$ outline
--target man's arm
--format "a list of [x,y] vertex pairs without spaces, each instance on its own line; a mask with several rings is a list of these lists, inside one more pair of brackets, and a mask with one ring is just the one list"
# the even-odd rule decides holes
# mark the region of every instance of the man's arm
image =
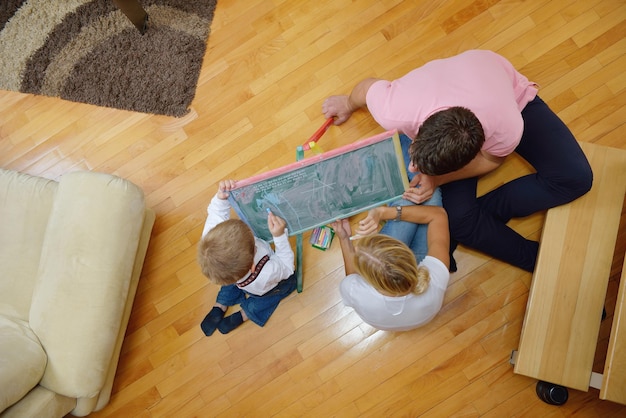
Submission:
[[322,112],[326,118],[335,118],[334,125],[340,125],[349,119],[353,112],[366,106],[366,99],[367,93],[372,84],[380,79],[374,78],[367,78],[358,83],[353,89],[349,96],[343,95],[329,96],[324,102],[322,106]]
[[437,187],[450,182],[463,179],[481,176],[494,170],[500,166],[504,161],[506,157],[496,157],[481,151],[470,163],[458,170],[453,172],[438,176],[430,176],[423,174],[416,175],[410,183],[410,187],[403,193],[403,198],[417,204],[422,203],[430,198]]
[[367,93],[372,84],[380,80],[376,78],[367,78],[358,83],[353,89],[349,97],[349,103],[354,110],[365,107],[366,105],[366,99]]
[[483,151],[481,151],[472,161],[460,169],[456,171],[447,174],[436,176],[437,180],[436,181],[437,185],[445,184],[457,180],[481,176],[494,170],[500,166],[504,161],[506,157],[497,157],[489,154]]

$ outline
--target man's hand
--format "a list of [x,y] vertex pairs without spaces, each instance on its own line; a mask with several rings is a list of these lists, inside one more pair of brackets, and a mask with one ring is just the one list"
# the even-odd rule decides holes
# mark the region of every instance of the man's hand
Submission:
[[436,187],[435,181],[433,177],[420,173],[414,177],[410,183],[410,187],[403,193],[403,198],[417,204],[420,204],[431,198]]
[[349,96],[345,95],[329,96],[322,104],[322,112],[327,119],[333,117],[334,117],[334,125],[340,125],[349,119],[354,111],[349,100]]
[[235,186],[236,182],[235,180],[229,180],[224,180],[219,182],[217,196],[219,199],[224,200],[228,199],[230,192]]

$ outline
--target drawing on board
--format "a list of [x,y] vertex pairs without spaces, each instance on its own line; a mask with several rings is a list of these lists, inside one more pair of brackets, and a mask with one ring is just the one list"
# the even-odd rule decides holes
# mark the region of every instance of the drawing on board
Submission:
[[398,135],[396,131],[390,131],[382,134],[347,145],[238,182],[230,194],[230,202],[238,216],[250,226],[258,237],[269,241],[273,239],[267,227],[267,209],[286,220],[289,235],[295,235],[316,227],[327,224],[337,219],[348,217],[399,198],[408,186],[407,175],[402,156]]

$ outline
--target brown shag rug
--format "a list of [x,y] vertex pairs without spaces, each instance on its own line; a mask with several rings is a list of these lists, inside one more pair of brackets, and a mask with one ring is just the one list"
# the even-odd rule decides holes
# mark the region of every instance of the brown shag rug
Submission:
[[122,12],[109,0],[0,0],[0,89],[62,98],[66,100],[147,113],[180,117],[187,113],[194,96],[214,12],[217,0],[139,0],[149,16],[148,30],[143,36]]

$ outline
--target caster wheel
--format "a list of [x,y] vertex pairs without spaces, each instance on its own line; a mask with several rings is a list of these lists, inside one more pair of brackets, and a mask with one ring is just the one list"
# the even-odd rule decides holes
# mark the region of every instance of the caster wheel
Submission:
[[538,381],[536,387],[536,392],[538,397],[543,401],[548,404],[553,405],[562,405],[566,403],[568,399],[568,391],[565,387],[547,382],[543,381]]

